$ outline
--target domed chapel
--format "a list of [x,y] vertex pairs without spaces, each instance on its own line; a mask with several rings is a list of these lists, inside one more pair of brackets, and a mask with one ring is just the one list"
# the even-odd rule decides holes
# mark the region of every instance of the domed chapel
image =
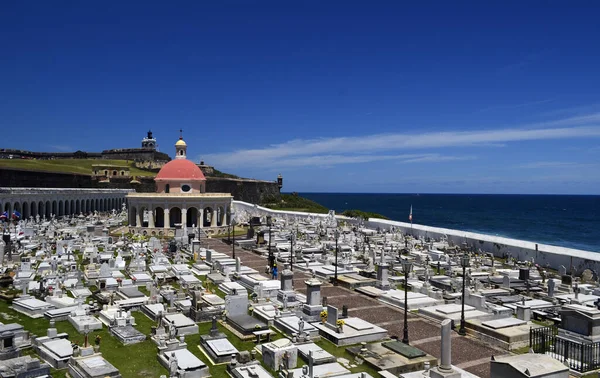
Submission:
[[175,144],[175,158],[163,166],[155,178],[156,188],[156,193],[129,193],[127,197],[129,208],[129,227],[132,232],[160,236],[174,236],[176,228],[187,227],[195,227],[206,228],[215,232],[219,228],[229,226],[232,198],[231,193],[206,193],[206,179],[200,168],[193,162],[187,159],[187,144],[181,136]]

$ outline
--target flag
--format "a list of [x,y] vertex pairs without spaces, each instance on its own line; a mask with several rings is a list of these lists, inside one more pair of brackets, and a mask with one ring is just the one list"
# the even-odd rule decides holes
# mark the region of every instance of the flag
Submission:
[[8,217],[8,213],[6,210],[4,213],[0,214],[0,219],[2,220],[6,220]]
[[412,206],[411,204],[409,216],[409,220],[412,224]]
[[14,220],[18,219],[22,216],[21,215],[18,211],[14,210],[12,214],[13,221]]

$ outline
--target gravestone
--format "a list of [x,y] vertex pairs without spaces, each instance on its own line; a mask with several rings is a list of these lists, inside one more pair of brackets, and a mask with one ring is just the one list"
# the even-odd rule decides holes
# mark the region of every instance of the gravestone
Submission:
[[306,320],[310,322],[311,321],[318,321],[323,307],[320,302],[321,302],[320,290],[322,283],[321,281],[315,278],[312,278],[304,282],[307,286],[306,302],[303,306],[302,310]]
[[376,288],[380,289],[381,290],[388,290],[390,289],[390,285],[388,279],[388,264],[382,261],[377,266],[377,275]]
[[233,294],[226,295],[225,300],[225,308],[228,317],[233,317],[242,315],[246,315],[248,310],[248,299],[247,295],[241,294],[237,294],[237,290],[233,289]]
[[338,313],[338,309],[334,306],[328,305],[327,308],[327,324],[334,328],[337,328]]
[[283,270],[280,274],[281,290],[284,291],[293,291],[293,273],[291,270],[285,269],[287,270]]
[[502,286],[508,288],[510,288],[510,278],[509,276],[505,276],[504,275],[503,280]]
[[560,265],[558,269],[559,275],[563,276],[566,275],[567,271],[566,272],[566,267],[564,265]]
[[548,297],[554,297],[555,285],[555,281],[554,279],[550,279],[549,281],[548,279],[548,293],[547,291]]
[[216,316],[213,316],[212,318],[212,322],[210,331],[209,333],[210,337],[216,337],[220,335],[220,333],[217,327],[217,320]]
[[516,307],[516,313],[517,319],[528,322],[531,318],[531,310],[530,306],[525,305],[521,304],[517,304]]
[[522,281],[528,280],[530,275],[530,271],[529,268],[525,267],[519,269],[519,280],[524,280]]
[[587,282],[591,282],[593,279],[593,272],[589,269],[585,269],[582,274],[581,279],[582,277],[582,282],[587,283]]

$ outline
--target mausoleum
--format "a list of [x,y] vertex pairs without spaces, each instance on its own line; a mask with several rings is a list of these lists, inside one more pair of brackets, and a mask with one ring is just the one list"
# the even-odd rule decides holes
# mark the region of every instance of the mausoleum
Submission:
[[131,233],[140,233],[161,236],[174,236],[176,228],[189,228],[196,227],[204,229],[209,234],[215,233],[220,228],[229,227],[232,199],[231,193],[206,193],[206,178],[198,166],[186,158],[187,144],[181,137],[175,144],[176,154],[175,159],[164,165],[155,178],[157,193],[129,193],[127,198],[129,206],[129,224]]

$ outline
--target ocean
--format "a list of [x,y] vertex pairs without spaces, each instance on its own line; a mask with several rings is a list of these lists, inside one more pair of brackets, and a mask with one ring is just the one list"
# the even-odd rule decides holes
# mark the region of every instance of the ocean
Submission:
[[359,194],[337,193],[298,193],[303,197],[313,200],[339,213],[347,209],[357,209],[381,214],[393,220],[407,222],[411,205],[413,210],[413,223],[418,224],[494,235],[540,243],[597,252],[600,252],[600,196],[552,195],[491,195],[469,194]]

